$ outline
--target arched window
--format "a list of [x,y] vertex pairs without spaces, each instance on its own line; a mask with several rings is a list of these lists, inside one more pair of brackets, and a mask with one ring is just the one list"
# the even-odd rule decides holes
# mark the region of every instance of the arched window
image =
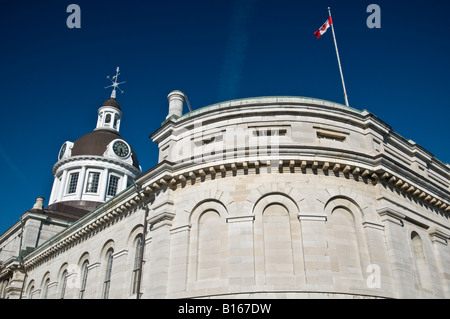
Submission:
[[111,122],[111,114],[109,113],[107,113],[105,119],[105,123],[107,124]]
[[413,253],[420,283],[422,290],[428,290],[430,293],[432,290],[432,282],[431,275],[427,261],[423,245],[422,240],[418,233],[413,231],[411,234],[411,242],[413,250]]
[[294,274],[294,265],[292,247],[292,241],[289,212],[285,207],[277,203],[275,203],[265,207],[262,218],[263,223],[264,255],[266,275],[267,277],[274,276],[286,276]]
[[111,274],[113,262],[113,250],[112,248],[107,251],[105,260],[106,262],[106,269],[104,278],[103,289],[103,299],[108,299],[110,287],[111,279]]
[[269,193],[264,195],[257,200],[253,209],[254,219],[253,245],[255,262],[259,263],[255,269],[255,282],[258,284],[266,284],[275,286],[282,289],[286,287],[286,283],[294,283],[297,270],[300,270],[302,266],[296,259],[296,255],[301,254],[300,229],[298,222],[298,217],[299,210],[294,200],[285,194],[281,193]]
[[140,279],[141,273],[140,264],[141,266],[142,252],[143,243],[142,239],[142,235],[139,235],[135,240],[135,245],[134,264],[132,274],[132,285],[131,294],[135,294],[138,293],[138,280]]
[[81,285],[79,293],[79,299],[83,299],[86,288],[87,279],[88,275],[88,267],[89,263],[87,259],[83,264],[81,270]]
[[30,290],[29,288],[28,299],[33,299],[34,287],[34,285],[31,285]]
[[50,282],[50,278],[47,278],[45,281],[43,286],[42,299],[47,299],[48,295],[48,290]]
[[116,129],[117,129],[118,125],[119,117],[116,113],[114,117],[113,128]]
[[220,278],[222,269],[221,254],[221,242],[222,238],[221,234],[222,228],[221,217],[215,210],[209,210],[202,214],[199,221],[198,244],[198,280],[207,279],[215,279]]
[[68,271],[66,270],[65,269],[61,277],[61,286],[60,295],[60,299],[64,299],[67,285],[67,281]]
[[226,220],[228,213],[224,204],[214,199],[207,199],[197,204],[192,210],[190,217],[191,228],[190,230],[189,253],[189,261],[187,270],[188,276],[186,284],[188,286],[203,288],[213,288],[218,287],[222,284],[221,279],[228,278],[229,266],[227,262],[229,252],[228,245],[228,224]]
[[333,281],[336,285],[343,285],[350,286],[355,285],[360,285],[363,279],[363,275],[361,267],[360,244],[358,241],[358,237],[354,214],[346,207],[338,207],[340,206],[334,208],[327,222],[327,227],[329,230],[329,253],[331,261],[331,266],[333,274],[334,274]]

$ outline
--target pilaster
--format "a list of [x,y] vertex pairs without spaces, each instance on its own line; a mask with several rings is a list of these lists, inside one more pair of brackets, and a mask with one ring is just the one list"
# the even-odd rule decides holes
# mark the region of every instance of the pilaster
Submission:
[[189,247],[189,241],[191,226],[189,225],[185,225],[170,230],[170,259],[168,279],[168,297],[182,293],[186,291]]
[[[100,268],[100,264],[101,263],[98,262],[91,264],[88,267],[88,274],[85,291],[84,294],[83,299],[96,299],[100,298],[101,294],[101,289],[100,291],[98,290],[103,288],[103,284],[102,277],[101,279],[99,272]],[[81,272],[79,276],[82,276]]]
[[439,280],[441,284],[442,293],[444,294],[443,298],[450,298],[450,271],[448,267],[450,264],[450,254],[448,242],[450,238],[450,234],[441,230],[435,226],[432,226],[428,231],[434,249],[436,262],[438,270],[439,276]]
[[21,270],[17,268],[13,270],[13,274],[11,280],[10,280],[8,285],[5,290],[7,299],[20,299],[24,282],[25,278],[25,273]]
[[[376,289],[377,292],[391,297],[395,297],[395,290],[392,272],[387,251],[387,245],[385,239],[385,225],[371,222],[364,222],[362,223],[367,242],[369,255],[369,270],[378,271],[379,269],[379,273],[373,273],[374,282],[366,281],[368,289]],[[367,276],[371,276],[373,274],[368,271]]]
[[148,219],[148,223],[153,226],[148,234],[151,238],[152,242],[145,250],[145,260],[147,261],[144,266],[143,275],[144,298],[164,298],[167,296],[170,259],[170,243],[171,239],[170,234],[170,230],[175,214],[170,212],[163,212]]
[[111,282],[111,287],[108,298],[111,299],[119,299],[128,297],[128,290],[131,283],[131,272],[127,267],[127,260],[128,250],[122,250],[117,252],[113,256],[113,264]]
[[403,220],[406,216],[390,208],[384,207],[377,210],[385,229],[387,254],[389,259],[389,263],[391,268],[395,291],[395,297],[400,298],[412,298],[416,297],[415,291],[416,290],[413,278],[414,278],[414,273],[411,267],[411,259],[409,255],[410,248],[407,243]]
[[302,213],[297,216],[300,222],[304,260],[305,278],[308,289],[317,290],[322,290],[329,289],[332,285],[331,261],[328,252],[327,231],[326,226],[327,216],[320,213]]
[[253,232],[253,222],[255,217],[253,216],[239,216],[227,218],[228,227],[229,245],[229,286],[230,290],[235,291],[254,285],[255,281],[255,264],[254,255]]

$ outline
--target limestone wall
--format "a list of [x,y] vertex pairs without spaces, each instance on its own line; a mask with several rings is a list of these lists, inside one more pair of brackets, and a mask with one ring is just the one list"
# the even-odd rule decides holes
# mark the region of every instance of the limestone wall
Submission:
[[[82,291],[84,298],[102,298],[109,286],[108,298],[136,298],[136,256],[138,237],[144,235],[144,245],[141,298],[412,298],[450,298],[449,199],[449,168],[415,143],[396,134],[390,127],[368,112],[355,110],[321,100],[277,97],[234,101],[203,108],[180,117],[172,116],[151,136],[160,148],[160,163],[137,179],[135,184],[50,240],[25,257],[25,298],[59,298],[65,286],[65,298],[79,298]],[[89,270],[85,287],[82,280],[84,268]],[[69,278],[64,285],[63,274],[66,269]]]

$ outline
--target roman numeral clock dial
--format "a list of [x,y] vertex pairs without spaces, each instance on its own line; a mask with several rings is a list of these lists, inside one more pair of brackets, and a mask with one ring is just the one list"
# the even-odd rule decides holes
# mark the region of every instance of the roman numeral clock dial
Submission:
[[121,141],[116,141],[113,145],[113,150],[116,155],[120,157],[127,157],[129,154],[129,149],[128,145],[125,142]]

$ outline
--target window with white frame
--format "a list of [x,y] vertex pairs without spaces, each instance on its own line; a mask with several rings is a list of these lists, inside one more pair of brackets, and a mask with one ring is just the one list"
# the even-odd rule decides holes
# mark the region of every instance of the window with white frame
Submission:
[[117,192],[120,178],[119,177],[114,175],[110,175],[107,192],[108,197],[109,196],[115,196]]
[[89,172],[86,185],[86,193],[97,193],[99,184],[100,177],[100,173],[98,172]]
[[69,182],[67,192],[67,194],[72,194],[76,193],[78,181],[79,176],[79,172],[74,172],[76,173],[71,173],[69,178]]

